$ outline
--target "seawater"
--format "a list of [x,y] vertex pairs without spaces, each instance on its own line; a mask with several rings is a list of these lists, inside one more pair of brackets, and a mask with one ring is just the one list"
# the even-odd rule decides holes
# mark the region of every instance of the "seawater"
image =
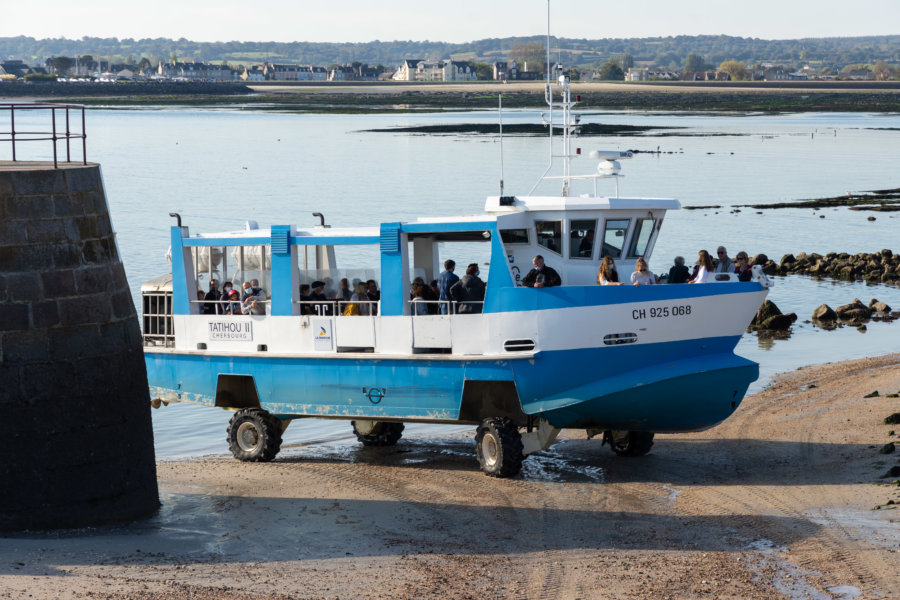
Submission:
[[[493,136],[374,133],[365,130],[386,127],[467,122],[497,122],[496,112],[353,115],[292,114],[225,109],[123,109],[113,107],[88,110],[88,159],[100,163],[121,254],[137,305],[141,282],[168,271],[169,212],[179,212],[192,233],[243,229],[245,222],[311,225],[318,221],[310,213],[321,211],[334,226],[365,226],[426,216],[482,213],[485,196],[498,194],[500,143]],[[620,195],[676,197],[685,205],[722,205],[720,209],[668,212],[650,262],[651,271],[666,272],[677,254],[693,262],[698,250],[725,245],[732,256],[739,250],[766,254],[777,261],[784,253],[899,250],[897,215],[834,209],[818,211],[794,209],[730,212],[732,205],[779,202],[841,195],[850,192],[900,187],[900,114],[841,113],[776,115],[652,113],[620,111],[586,113],[581,121],[663,127],[653,135],[578,138],[582,154],[573,167],[576,172],[591,172],[596,164],[586,156],[591,149],[661,151],[657,154],[640,153],[623,163]],[[870,323],[864,334],[851,327],[826,332],[806,322],[818,304],[838,305],[877,297],[900,310],[900,287],[824,281],[793,276],[777,279],[769,297],[785,312],[797,312],[799,319],[789,340],[771,340],[745,334],[736,351],[760,364],[761,378],[750,390],[759,391],[775,374],[807,365],[882,354],[899,350],[900,323]],[[225,428],[231,413],[211,408],[175,404],[153,411],[157,456],[161,458],[227,452]],[[503,142],[505,192],[526,195],[550,160],[546,139],[540,137],[506,137]],[[285,444],[333,444],[352,440],[349,422],[298,419],[287,429]],[[407,436],[467,431],[471,428],[412,425]],[[540,111],[506,111],[503,122],[540,123]],[[556,194],[556,184],[543,184],[535,193]],[[612,182],[601,182],[601,193],[615,193]]]

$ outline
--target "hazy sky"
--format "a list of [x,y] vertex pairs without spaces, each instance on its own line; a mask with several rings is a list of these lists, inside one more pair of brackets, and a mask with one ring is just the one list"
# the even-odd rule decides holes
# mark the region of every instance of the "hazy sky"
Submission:
[[[0,20],[0,37],[25,35],[37,38],[63,37],[77,39],[86,36],[127,38],[182,37],[197,41],[313,41],[430,40],[463,42],[486,38],[546,34],[547,0],[337,0],[323,1],[295,0],[153,0],[149,2],[124,2],[120,0],[22,0],[5,2]],[[597,38],[719,34],[770,39],[900,34],[900,0],[866,0],[857,4],[843,0],[756,0],[749,2],[702,0],[635,0],[612,2],[593,0],[551,0],[551,33],[561,37]]]

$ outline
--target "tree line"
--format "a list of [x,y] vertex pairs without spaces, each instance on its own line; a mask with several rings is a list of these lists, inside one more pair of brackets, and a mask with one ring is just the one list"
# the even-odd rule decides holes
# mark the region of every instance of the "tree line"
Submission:
[[[447,58],[489,64],[495,61],[508,60],[514,48],[527,45],[544,48],[545,40],[542,36],[491,38],[461,44],[436,41],[376,41],[356,43],[273,42],[197,42],[185,39],[154,38],[150,39],[84,37],[78,40],[62,38],[40,39],[26,36],[0,37],[0,57],[21,59],[32,64],[42,64],[50,57],[91,55],[112,62],[137,64],[143,58],[155,63],[175,55],[184,60],[254,64],[264,61],[320,65],[347,64],[355,61],[393,66],[408,58],[437,59]],[[762,62],[782,64],[790,68],[812,63],[816,69],[830,69],[837,72],[849,65],[875,65],[879,60],[890,66],[900,64],[900,35],[838,38],[810,38],[791,40],[765,40],[764,39],[723,36],[678,36],[647,38],[600,39],[550,38],[552,59],[566,66],[581,69],[600,68],[614,59],[619,61],[627,54],[635,64],[664,69],[683,69],[690,54],[698,55],[705,65],[718,65],[729,60],[749,65]]]

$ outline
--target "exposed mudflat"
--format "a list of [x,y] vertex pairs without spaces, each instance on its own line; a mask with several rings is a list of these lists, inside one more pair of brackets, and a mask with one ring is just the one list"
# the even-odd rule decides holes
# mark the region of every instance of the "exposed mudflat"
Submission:
[[478,470],[471,437],[403,440],[394,448],[368,449],[340,446],[289,447],[271,464],[243,464],[225,457],[158,463],[163,506],[157,517],[122,528],[0,537],[0,598],[207,599],[350,598],[648,598],[818,599],[897,598],[900,590],[900,509],[900,486],[879,477],[898,463],[898,453],[880,454],[878,449],[898,438],[882,420],[900,409],[900,399],[885,397],[900,390],[900,354],[809,368],[779,377],[767,390],[746,399],[736,414],[724,424],[706,432],[658,436],[650,455],[636,459],[617,458],[597,440],[565,437],[549,451],[528,458],[522,475],[508,480],[489,479]]

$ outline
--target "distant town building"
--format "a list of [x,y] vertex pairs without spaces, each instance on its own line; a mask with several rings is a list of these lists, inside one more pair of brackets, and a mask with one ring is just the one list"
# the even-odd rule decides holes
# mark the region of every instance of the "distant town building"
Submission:
[[395,73],[392,78],[398,81],[415,81],[416,79],[417,66],[423,59],[405,59]]
[[229,67],[222,65],[217,65],[200,62],[178,62],[172,63],[160,62],[157,68],[157,76],[162,78],[171,79],[193,81],[208,81],[212,82],[231,81],[234,79],[234,73]]

